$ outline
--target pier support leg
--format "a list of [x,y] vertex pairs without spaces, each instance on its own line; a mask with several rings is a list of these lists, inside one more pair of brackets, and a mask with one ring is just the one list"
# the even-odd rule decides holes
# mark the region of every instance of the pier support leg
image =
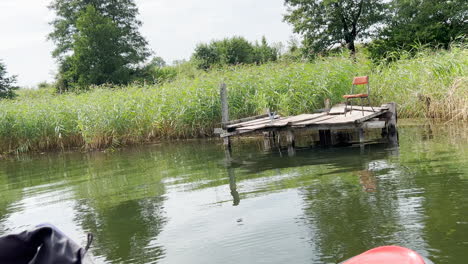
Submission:
[[359,128],[359,139],[361,152],[363,152],[365,147],[364,145],[365,139],[365,132],[363,128]]
[[267,151],[271,151],[276,144],[277,137],[277,133],[274,131],[270,131],[268,132],[263,132],[263,139],[264,151],[269,152]]
[[272,142],[270,132],[263,132],[263,141],[264,151],[266,152],[271,151],[272,147]]
[[295,136],[293,130],[288,130],[286,135],[287,139],[288,155],[290,156],[294,156],[295,154]]
[[388,103],[390,115],[388,120],[387,123],[387,132],[388,132],[387,136],[391,144],[398,145],[398,139],[397,120],[397,114],[396,103]]
[[319,130],[320,145],[323,147],[330,146],[331,144],[331,131],[329,130]]
[[223,143],[225,150],[230,151],[231,151],[231,142],[230,137],[224,137],[223,139]]

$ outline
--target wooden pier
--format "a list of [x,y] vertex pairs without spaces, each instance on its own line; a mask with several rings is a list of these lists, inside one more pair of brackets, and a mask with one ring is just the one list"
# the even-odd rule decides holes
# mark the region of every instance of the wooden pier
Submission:
[[337,135],[336,131],[348,130],[350,133],[359,133],[359,142],[363,144],[366,140],[364,132],[373,129],[381,129],[381,133],[382,137],[387,137],[390,141],[397,142],[397,131],[396,126],[397,116],[395,103],[390,103],[384,104],[379,107],[359,106],[354,105],[353,107],[342,104],[336,105],[319,113],[307,113],[294,116],[282,116],[272,113],[229,121],[228,110],[226,85],[221,85],[221,96],[223,120],[222,125],[222,130],[218,130],[220,137],[224,139],[224,144],[229,149],[231,142],[230,137],[254,134],[262,134],[266,137],[279,137],[280,134],[285,134],[288,147],[294,148],[296,132],[307,130],[318,131],[321,145],[326,146],[336,142],[332,137]]

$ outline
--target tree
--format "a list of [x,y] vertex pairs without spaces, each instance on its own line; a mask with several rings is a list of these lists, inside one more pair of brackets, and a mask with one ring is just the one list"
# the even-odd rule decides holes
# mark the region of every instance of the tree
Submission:
[[339,44],[345,44],[353,55],[355,52],[355,41],[365,39],[373,34],[376,28],[385,18],[385,13],[387,5],[385,0],[284,0],[289,12],[284,16],[284,20],[292,25],[295,33],[299,33],[304,37],[303,44],[305,51],[309,54],[313,52],[324,52],[334,47]]
[[220,64],[220,55],[218,50],[215,44],[214,43],[208,44],[202,44],[204,43],[197,45],[194,52],[192,56],[193,60],[195,60],[198,66],[198,68],[203,69],[208,69],[213,66],[216,65]]
[[271,61],[275,61],[279,58],[278,57],[279,50],[272,46],[268,45],[267,41],[265,37],[262,37],[261,44],[256,43],[253,48],[254,55],[254,62],[258,64],[266,63],[267,62]]
[[138,31],[142,23],[136,19],[139,11],[133,0],[54,0],[49,8],[56,12],[57,18],[51,23],[54,27],[53,32],[49,34],[49,38],[57,45],[52,54],[60,63],[58,84],[67,89],[72,85],[76,85],[82,88],[90,84],[100,84],[108,82],[120,84],[129,82],[132,74],[150,53],[147,47],[147,42]]
[[6,76],[7,74],[6,67],[0,59],[0,98],[4,98],[11,99],[15,97],[16,96],[14,92],[14,91],[18,89],[18,87],[13,85],[15,84],[17,76],[12,76],[8,77]]
[[417,1],[401,0],[392,0],[391,11],[394,15],[387,26],[381,30],[379,39],[373,42],[369,46],[371,57],[375,60],[379,60],[383,58],[394,59],[394,55],[398,55],[398,50],[405,50],[411,52],[415,51],[414,46],[420,46],[439,47],[448,48],[451,42],[461,36],[465,36],[468,32],[466,25],[468,18],[468,2],[463,0],[421,0]]
[[233,38],[228,38],[218,41],[213,41],[209,44],[200,44],[196,47],[192,57],[201,69],[208,69],[215,65],[235,65],[240,64],[263,63],[269,61],[273,61],[277,59],[277,53],[276,49],[268,45],[265,38],[262,39],[262,44],[253,45],[243,37],[231,37]]
[[161,68],[165,67],[167,64],[162,57],[156,56],[157,57],[153,57],[149,63],[148,66],[152,67],[156,67]]
[[114,83],[118,84],[127,82],[129,81],[130,71],[126,66],[127,62],[123,56],[117,56],[124,52],[119,44],[119,36],[118,27],[108,18],[101,15],[93,6],[89,5],[86,10],[79,17],[76,23],[77,31],[74,35],[73,55],[70,58],[71,67],[69,71],[72,83],[83,89],[93,84]]

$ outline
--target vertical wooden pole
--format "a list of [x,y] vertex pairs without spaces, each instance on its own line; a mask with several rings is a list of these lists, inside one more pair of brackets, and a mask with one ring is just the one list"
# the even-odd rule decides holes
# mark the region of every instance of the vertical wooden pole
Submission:
[[263,132],[263,139],[264,151],[267,152],[271,151],[272,145],[272,141],[271,132]]
[[363,128],[359,128],[359,138],[361,153],[364,151],[365,133],[365,132]]
[[331,106],[330,105],[330,99],[328,98],[327,97],[324,101],[324,104],[325,110],[328,110],[326,111],[330,110]]
[[359,128],[359,141],[361,144],[364,143],[365,139],[365,132],[363,128]]
[[323,147],[330,146],[331,144],[331,134],[330,130],[319,130],[320,145]]
[[294,156],[295,154],[295,138],[294,131],[290,129],[291,130],[287,130],[287,134],[286,135],[287,139],[288,155],[290,156]]
[[[224,129],[224,124],[228,122],[229,120],[228,98],[228,97],[226,84],[224,82],[220,84],[220,93],[221,103],[222,117],[222,121],[223,127]],[[224,142],[224,145],[226,149],[230,150],[231,146],[230,137],[225,137],[223,138]]]
[[390,142],[397,145],[398,143],[398,139],[397,120],[397,112],[396,103],[388,103],[389,110],[390,114],[387,124],[388,138]]

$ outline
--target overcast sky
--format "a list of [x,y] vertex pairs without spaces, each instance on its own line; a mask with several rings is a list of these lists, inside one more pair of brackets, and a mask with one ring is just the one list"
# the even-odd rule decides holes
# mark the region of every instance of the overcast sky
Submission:
[[[259,40],[264,34],[269,42],[287,42],[292,34],[292,30],[290,26],[282,21],[282,16],[285,12],[284,0],[136,0],[140,13],[139,19],[143,22],[142,33],[147,39],[152,50],[167,62],[180,59],[188,59],[197,43],[238,35],[243,36],[252,41]],[[51,81],[56,71],[56,66],[51,54],[53,43],[46,40],[46,36],[52,30],[48,22],[52,20],[55,15],[46,8],[51,0],[0,0],[0,58],[6,64],[9,74],[18,75],[18,85],[23,86],[33,86],[42,81]]]

